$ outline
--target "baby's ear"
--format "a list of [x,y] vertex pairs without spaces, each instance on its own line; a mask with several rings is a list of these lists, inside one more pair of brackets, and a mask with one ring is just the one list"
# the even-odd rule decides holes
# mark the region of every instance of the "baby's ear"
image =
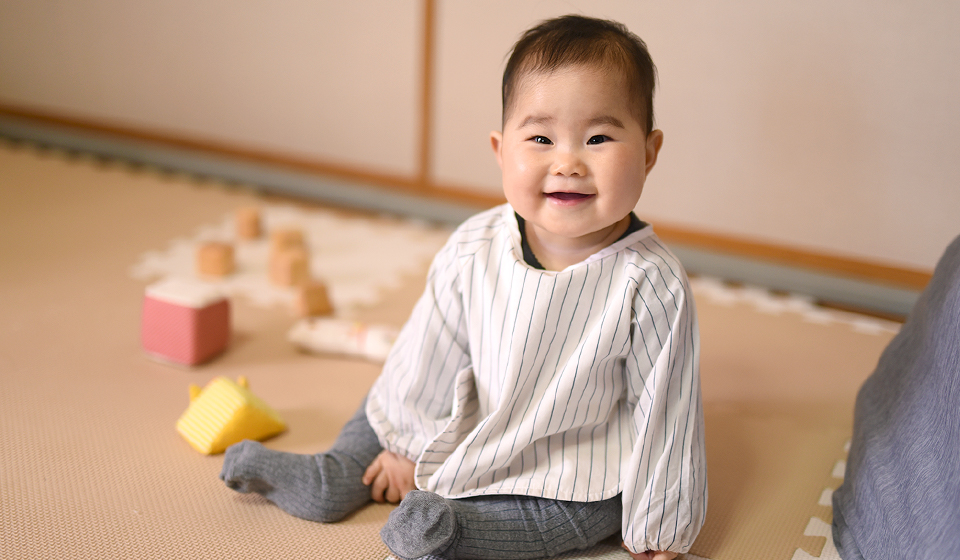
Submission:
[[658,155],[663,143],[663,132],[658,129],[650,132],[647,136],[645,149],[646,168],[646,172],[648,175],[656,163]]
[[494,152],[498,165],[502,168],[502,159],[501,148],[503,140],[501,132],[497,131],[491,131],[490,136],[491,146]]

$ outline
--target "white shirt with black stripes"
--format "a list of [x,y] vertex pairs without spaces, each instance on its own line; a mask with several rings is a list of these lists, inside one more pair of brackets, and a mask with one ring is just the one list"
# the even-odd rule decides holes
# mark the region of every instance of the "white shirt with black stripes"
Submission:
[[385,448],[416,460],[416,486],[450,498],[496,494],[519,494],[569,501],[597,501],[623,494],[623,539],[637,550],[688,550],[703,523],[707,501],[703,421],[699,376],[699,337],[695,306],[683,267],[647,225],[583,261],[560,272],[537,270],[523,262],[520,235],[512,207],[503,205],[470,218],[457,229],[431,265],[425,291],[400,334],[368,399],[367,417]]

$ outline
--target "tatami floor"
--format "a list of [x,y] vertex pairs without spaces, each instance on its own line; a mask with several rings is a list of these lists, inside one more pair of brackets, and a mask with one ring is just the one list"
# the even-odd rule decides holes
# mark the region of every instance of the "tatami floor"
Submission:
[[[131,269],[149,251],[159,251],[245,205],[290,204],[245,188],[0,141],[0,520],[0,558],[352,558],[381,560],[388,555],[377,534],[391,507],[373,504],[340,524],[321,525],[292,518],[259,497],[235,494],[217,480],[223,456],[204,456],[193,450],[173,428],[188,403],[188,384],[203,384],[216,376],[247,377],[254,392],[277,409],[290,428],[266,444],[272,448],[309,454],[329,445],[379,372],[376,363],[300,352],[285,338],[295,318],[287,307],[255,305],[241,297],[234,300],[233,337],[228,351],[210,364],[192,369],[176,368],[146,359],[139,341],[140,308],[146,281],[131,275]],[[710,491],[708,521],[691,554],[713,560],[782,560],[828,556],[829,490],[836,487],[851,426],[854,395],[896,329],[896,324],[814,308],[801,299],[695,278],[702,344],[702,373]],[[424,261],[381,288],[375,299],[348,309],[351,319],[399,326],[419,294],[428,262]],[[385,218],[337,213],[375,223]],[[612,551],[606,557],[629,557]]]

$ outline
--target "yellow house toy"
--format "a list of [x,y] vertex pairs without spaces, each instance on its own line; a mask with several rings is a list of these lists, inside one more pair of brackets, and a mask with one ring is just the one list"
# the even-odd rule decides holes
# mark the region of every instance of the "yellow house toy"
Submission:
[[245,439],[261,440],[282,432],[286,429],[285,423],[273,409],[250,391],[246,377],[240,377],[236,383],[224,377],[216,377],[201,390],[197,385],[190,384],[190,405],[176,423],[177,431],[197,450],[205,454],[215,454],[223,452],[229,446]]

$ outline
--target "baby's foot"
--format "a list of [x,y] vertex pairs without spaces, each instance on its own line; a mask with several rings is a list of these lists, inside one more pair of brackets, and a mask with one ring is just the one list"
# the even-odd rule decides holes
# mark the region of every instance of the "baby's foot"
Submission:
[[312,521],[325,522],[338,521],[370,500],[369,489],[360,481],[364,468],[347,457],[340,457],[333,454],[304,455],[270,450],[258,442],[246,440],[227,448],[220,477],[230,488],[240,492],[253,492],[263,496],[291,515]]
[[225,453],[223,466],[219,478],[225,482],[228,487],[242,493],[252,492],[257,493],[269,492],[271,488],[266,479],[266,473],[269,469],[270,454],[276,452],[266,449],[260,442],[245,440],[229,447]]
[[457,526],[455,513],[445,499],[434,493],[412,489],[390,515],[387,523],[381,531],[382,540],[395,555],[404,559],[413,559],[430,554],[441,554],[453,543]]

